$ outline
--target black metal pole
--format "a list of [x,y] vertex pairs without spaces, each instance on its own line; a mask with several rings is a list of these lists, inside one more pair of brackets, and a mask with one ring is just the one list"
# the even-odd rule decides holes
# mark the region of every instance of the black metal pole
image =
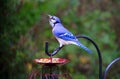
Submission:
[[118,58],[117,58],[110,63],[107,67],[104,73],[103,78],[104,79],[106,79],[106,74],[107,76],[108,71],[112,65],[118,61],[120,61],[120,57]]
[[96,43],[90,38],[86,36],[80,35],[75,36],[78,38],[83,38],[89,40],[95,47],[97,51],[99,59],[99,79],[102,79],[102,58],[101,53]]

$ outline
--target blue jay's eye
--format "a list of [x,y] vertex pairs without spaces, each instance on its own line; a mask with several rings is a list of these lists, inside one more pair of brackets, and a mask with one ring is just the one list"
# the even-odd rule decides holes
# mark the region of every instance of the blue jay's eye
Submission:
[[51,18],[54,20],[55,20],[55,18]]
[[49,19],[56,20],[54,19],[56,18],[52,17]]

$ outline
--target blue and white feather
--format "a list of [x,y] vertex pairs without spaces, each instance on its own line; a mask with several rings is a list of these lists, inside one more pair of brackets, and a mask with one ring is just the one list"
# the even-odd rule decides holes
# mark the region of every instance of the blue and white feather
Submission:
[[53,34],[58,41],[60,45],[61,48],[63,45],[73,44],[78,46],[82,48],[89,53],[91,53],[91,50],[87,48],[87,47],[80,43],[80,41],[69,31],[63,26],[59,18],[55,16],[48,15],[49,17],[49,22],[52,27],[52,30]]

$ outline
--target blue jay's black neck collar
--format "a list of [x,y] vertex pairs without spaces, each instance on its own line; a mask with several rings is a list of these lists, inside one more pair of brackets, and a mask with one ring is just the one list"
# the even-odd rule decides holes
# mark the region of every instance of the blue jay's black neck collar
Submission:
[[54,28],[56,24],[61,23],[57,21],[54,23]]

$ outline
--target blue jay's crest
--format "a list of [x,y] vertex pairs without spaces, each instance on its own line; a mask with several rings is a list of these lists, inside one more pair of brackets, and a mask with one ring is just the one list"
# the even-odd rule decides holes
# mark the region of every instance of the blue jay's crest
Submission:
[[50,24],[53,28],[52,27],[52,31],[54,35],[58,41],[60,45],[61,48],[63,45],[73,44],[76,45],[80,47],[89,53],[91,53],[91,50],[84,46],[74,35],[63,26],[59,18],[55,16],[47,15],[49,16],[49,20]]
[[60,19],[58,17],[54,16],[48,15],[49,17],[49,21],[51,26],[54,27],[56,25],[54,24],[61,23]]

